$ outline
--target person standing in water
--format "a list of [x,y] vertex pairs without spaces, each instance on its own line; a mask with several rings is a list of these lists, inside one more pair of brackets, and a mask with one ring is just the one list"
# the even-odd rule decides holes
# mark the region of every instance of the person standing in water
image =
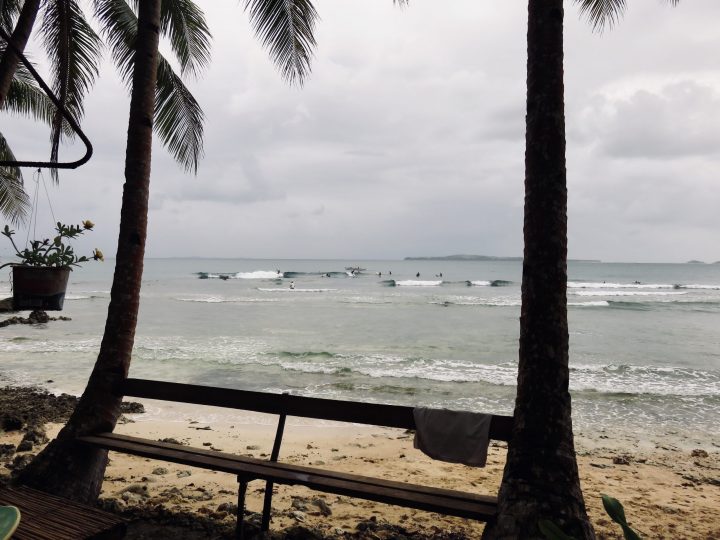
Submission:
[[295,289],[295,286],[294,281],[291,281],[289,287],[291,289]]

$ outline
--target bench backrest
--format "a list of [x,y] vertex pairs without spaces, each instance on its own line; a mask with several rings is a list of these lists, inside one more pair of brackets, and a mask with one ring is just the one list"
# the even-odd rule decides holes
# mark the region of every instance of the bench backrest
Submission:
[[[126,396],[228,408],[281,415],[409,429],[415,429],[413,407],[308,397],[213,387],[130,378],[123,381],[117,389],[119,394]],[[509,441],[514,417],[497,415],[492,415],[489,435],[491,439]]]

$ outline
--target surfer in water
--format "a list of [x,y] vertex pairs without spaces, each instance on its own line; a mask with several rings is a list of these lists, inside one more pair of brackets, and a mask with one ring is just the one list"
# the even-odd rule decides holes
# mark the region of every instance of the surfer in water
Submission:
[[417,278],[421,277],[420,276],[420,272],[417,272],[416,277]]
[[289,287],[291,289],[295,289],[295,286],[294,281],[291,281]]

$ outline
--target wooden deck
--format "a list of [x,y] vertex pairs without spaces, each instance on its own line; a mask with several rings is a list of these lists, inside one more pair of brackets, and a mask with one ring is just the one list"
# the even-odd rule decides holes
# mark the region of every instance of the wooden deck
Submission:
[[121,539],[125,536],[126,524],[122,518],[92,507],[74,502],[26,487],[0,488],[0,505],[9,505],[18,507],[21,513],[21,520],[18,528],[12,537],[13,540],[110,540]]

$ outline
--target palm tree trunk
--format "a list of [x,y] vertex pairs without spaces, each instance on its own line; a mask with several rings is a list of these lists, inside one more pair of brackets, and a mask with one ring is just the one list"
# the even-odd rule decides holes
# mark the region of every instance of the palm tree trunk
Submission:
[[96,363],[85,390],[76,409],[56,440],[52,441],[19,476],[20,483],[83,502],[92,502],[99,494],[107,461],[107,451],[87,448],[72,441],[76,435],[102,431],[112,431],[120,414],[121,398],[113,392],[114,387],[128,375],[139,307],[140,293],[147,225],[153,122],[158,56],[161,0],[144,0],[139,2],[138,25],[126,155],[125,176],[116,264],[105,331]]
[[544,538],[538,530],[538,520],[545,519],[552,521],[570,535],[579,539],[593,539],[594,533],[587,517],[580,485],[573,439],[569,385],[567,304],[567,204],[563,70],[563,0],[529,0],[525,182],[524,249],[518,383],[514,416],[515,424],[500,491],[498,519],[486,528],[484,539]]
[[[40,0],[25,0],[14,30],[10,38],[11,42],[18,51],[24,52],[26,46],[32,31],[39,8],[40,4]],[[2,109],[12,81],[20,60],[19,56],[8,46],[5,53],[0,61],[0,109]]]

